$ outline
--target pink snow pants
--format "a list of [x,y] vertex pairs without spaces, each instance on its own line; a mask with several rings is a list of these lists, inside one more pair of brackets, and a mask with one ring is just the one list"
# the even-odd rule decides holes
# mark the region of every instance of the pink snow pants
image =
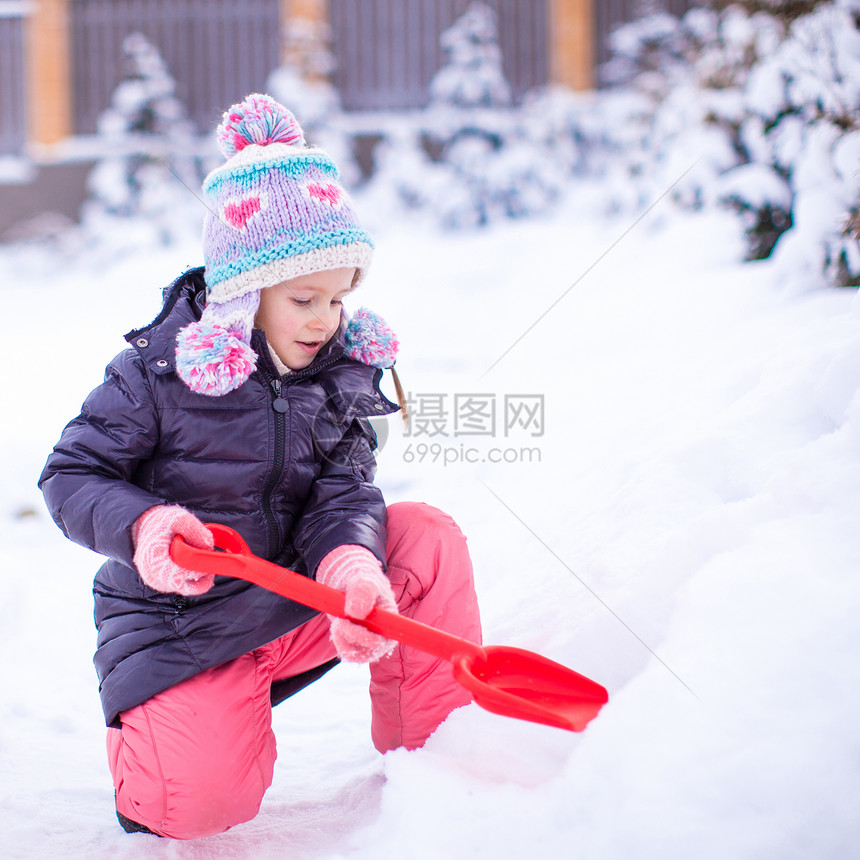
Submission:
[[[107,746],[118,812],[163,836],[188,840],[215,834],[255,817],[273,777],[276,743],[271,724],[270,686],[274,683],[319,666],[335,656],[326,615],[320,615],[288,634],[252,652],[190,678],[121,714],[121,729],[108,729]],[[435,508],[421,503],[401,502],[388,507],[388,572],[401,614],[479,643],[482,632],[466,540],[452,519]],[[454,681],[450,663],[399,644],[391,655],[371,664],[372,741],[379,751],[420,747],[451,711],[470,702],[470,695]]]

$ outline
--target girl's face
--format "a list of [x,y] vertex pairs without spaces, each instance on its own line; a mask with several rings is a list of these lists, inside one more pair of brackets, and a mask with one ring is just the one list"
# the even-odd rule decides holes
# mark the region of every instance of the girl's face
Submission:
[[343,298],[351,291],[356,270],[352,268],[339,268],[300,276],[262,290],[254,325],[264,331],[268,342],[286,366],[294,371],[308,366],[319,351],[331,338],[338,329]]

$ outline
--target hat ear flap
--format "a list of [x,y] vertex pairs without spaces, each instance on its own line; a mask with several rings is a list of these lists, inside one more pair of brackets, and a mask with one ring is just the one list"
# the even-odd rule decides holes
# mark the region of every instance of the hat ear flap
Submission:
[[176,342],[176,373],[193,392],[210,396],[221,396],[241,386],[256,369],[257,356],[249,342],[260,293],[254,293],[223,304],[208,304],[200,320],[191,323],[179,331]]

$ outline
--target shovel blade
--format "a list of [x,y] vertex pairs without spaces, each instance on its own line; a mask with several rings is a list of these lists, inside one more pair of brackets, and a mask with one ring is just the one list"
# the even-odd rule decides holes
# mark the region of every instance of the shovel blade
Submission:
[[488,646],[482,649],[482,655],[462,655],[453,661],[456,680],[469,691],[478,705],[494,713],[578,732],[583,731],[608,700],[608,694],[605,688],[577,672],[533,652],[505,646]]

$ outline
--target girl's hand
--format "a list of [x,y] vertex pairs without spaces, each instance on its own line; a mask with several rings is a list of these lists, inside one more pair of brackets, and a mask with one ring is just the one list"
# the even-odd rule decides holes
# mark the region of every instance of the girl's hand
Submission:
[[209,590],[214,582],[214,575],[192,571],[181,567],[174,562],[169,553],[171,542],[176,535],[180,535],[192,546],[205,549],[213,549],[214,537],[198,518],[180,506],[172,505],[163,505],[150,508],[139,517],[133,527],[133,537],[135,552],[133,559],[141,578],[150,588],[163,593],[175,593],[186,596],[200,595]]
[[[317,571],[316,581],[346,593],[345,612],[355,618],[364,619],[376,605],[389,611],[398,612],[390,584],[375,556],[366,548],[355,545],[345,545],[330,551],[321,562]],[[331,638],[341,658],[349,662],[372,662],[391,652],[396,643],[347,620],[329,616],[331,620]]]

